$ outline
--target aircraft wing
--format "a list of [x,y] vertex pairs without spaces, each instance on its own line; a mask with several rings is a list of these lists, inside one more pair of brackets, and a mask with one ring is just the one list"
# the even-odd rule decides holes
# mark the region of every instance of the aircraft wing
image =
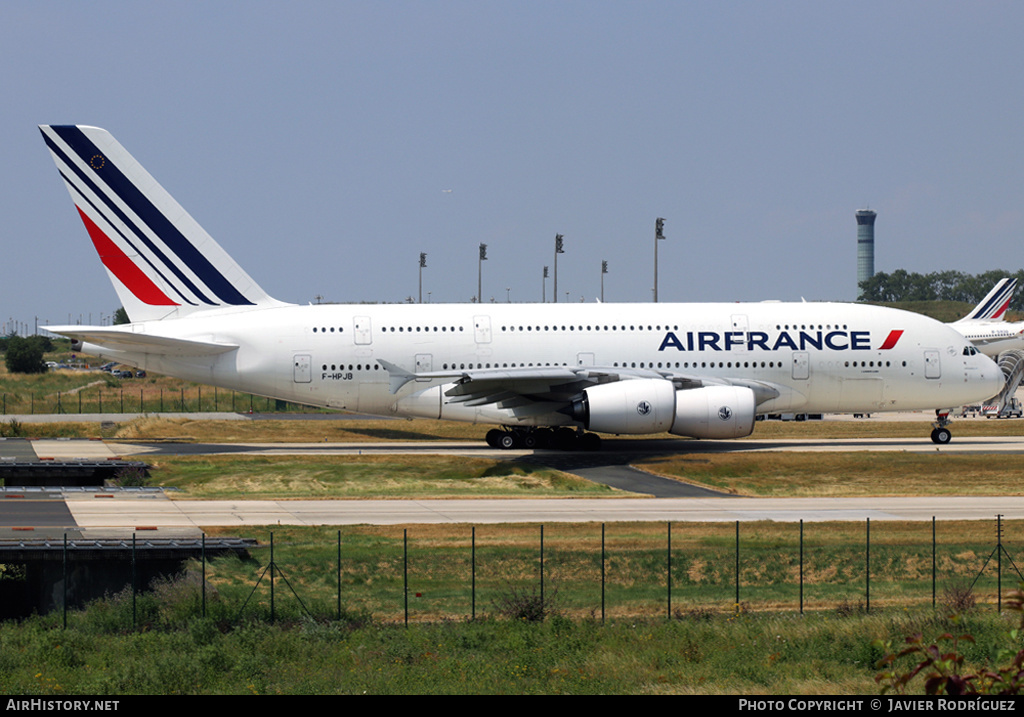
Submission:
[[569,403],[584,390],[595,385],[633,379],[660,379],[672,382],[677,390],[693,389],[711,385],[731,385],[744,386],[753,390],[758,404],[781,394],[772,383],[722,377],[698,376],[659,369],[638,369],[622,367],[585,366],[565,367],[531,367],[508,369],[479,369],[413,373],[378,358],[379,363],[389,372],[391,392],[395,393],[410,381],[448,379],[455,385],[443,392],[450,402],[474,406],[495,404],[502,408],[513,408],[522,410],[531,405],[543,406],[543,410],[549,410],[552,403]]
[[174,338],[107,327],[96,327],[70,325],[66,326],[50,326],[44,327],[47,331],[67,337],[80,342],[93,344],[113,350],[176,356],[197,356],[214,355],[228,352],[239,347],[235,344],[189,339]]

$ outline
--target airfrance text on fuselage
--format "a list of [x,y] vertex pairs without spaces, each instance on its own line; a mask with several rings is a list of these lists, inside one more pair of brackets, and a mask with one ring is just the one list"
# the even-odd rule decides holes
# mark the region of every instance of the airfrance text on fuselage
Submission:
[[[801,331],[797,332],[781,331],[774,339],[765,331],[689,331],[679,335],[671,331],[667,332],[659,347],[659,351],[674,349],[680,351],[729,351],[737,349],[775,351],[786,349],[803,351],[811,349],[844,351],[848,350],[871,351],[870,331],[833,330],[829,331]],[[892,348],[892,333],[880,349]]]

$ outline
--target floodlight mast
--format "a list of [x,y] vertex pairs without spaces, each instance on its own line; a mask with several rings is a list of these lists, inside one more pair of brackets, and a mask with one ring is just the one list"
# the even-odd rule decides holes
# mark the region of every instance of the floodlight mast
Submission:
[[418,298],[421,305],[423,303],[422,294],[422,270],[427,266],[426,261],[426,253],[421,252],[419,260],[419,294]]
[[664,218],[656,218],[656,225],[654,251],[654,275],[653,300],[656,304],[658,301],[658,241],[665,239],[663,232]]
[[487,252],[487,244],[481,243],[479,247],[478,274],[478,285],[477,304],[482,303],[482,262],[487,259],[486,250]]
[[556,234],[555,239],[554,266],[554,303],[558,303],[558,294],[557,279],[558,275],[557,268],[557,261],[558,255],[564,253],[563,240],[563,234]]

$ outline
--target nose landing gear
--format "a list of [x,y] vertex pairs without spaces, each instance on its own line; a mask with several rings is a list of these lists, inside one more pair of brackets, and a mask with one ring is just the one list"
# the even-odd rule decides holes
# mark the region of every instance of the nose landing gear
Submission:
[[951,432],[947,427],[951,422],[949,418],[950,411],[937,409],[936,412],[936,420],[933,424],[933,429],[930,436],[933,443],[940,445],[948,444],[951,440],[952,436]]

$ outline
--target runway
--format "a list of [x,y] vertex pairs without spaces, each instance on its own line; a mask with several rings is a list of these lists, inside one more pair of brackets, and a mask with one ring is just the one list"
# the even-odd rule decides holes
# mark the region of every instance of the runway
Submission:
[[269,501],[202,501],[120,496],[103,499],[78,494],[63,501],[80,529],[126,532],[152,528],[197,531],[203,527],[222,526],[231,527],[289,525],[305,526],[431,524],[462,524],[669,521],[678,522],[743,522],[769,520],[778,522],[875,521],[985,520],[1001,515],[1007,519],[1024,519],[1024,497],[860,498],[684,498],[662,499],[626,498],[592,499],[453,500]]
[[647,489],[661,480],[665,493],[679,488],[686,496],[579,499],[380,500],[249,500],[215,501],[177,500],[161,492],[41,490],[17,493],[6,490],[0,503],[0,538],[74,531],[77,536],[118,536],[140,531],[157,531],[162,535],[196,535],[206,527],[354,525],[533,523],[654,521],[721,522],[770,520],[780,522],[865,521],[985,520],[1001,515],[1008,519],[1024,519],[1024,497],[858,498],[747,498],[726,496],[636,471],[628,466],[636,457],[678,452],[769,451],[900,451],[956,453],[1024,453],[1024,437],[998,438],[959,438],[940,448],[923,439],[697,441],[671,440],[608,440],[601,452],[497,451],[477,442],[301,444],[251,444],[133,443],[75,440],[0,441],[0,456],[33,454],[40,459],[135,457],[229,453],[249,455],[467,455],[530,460],[612,484],[619,481],[623,490]]

